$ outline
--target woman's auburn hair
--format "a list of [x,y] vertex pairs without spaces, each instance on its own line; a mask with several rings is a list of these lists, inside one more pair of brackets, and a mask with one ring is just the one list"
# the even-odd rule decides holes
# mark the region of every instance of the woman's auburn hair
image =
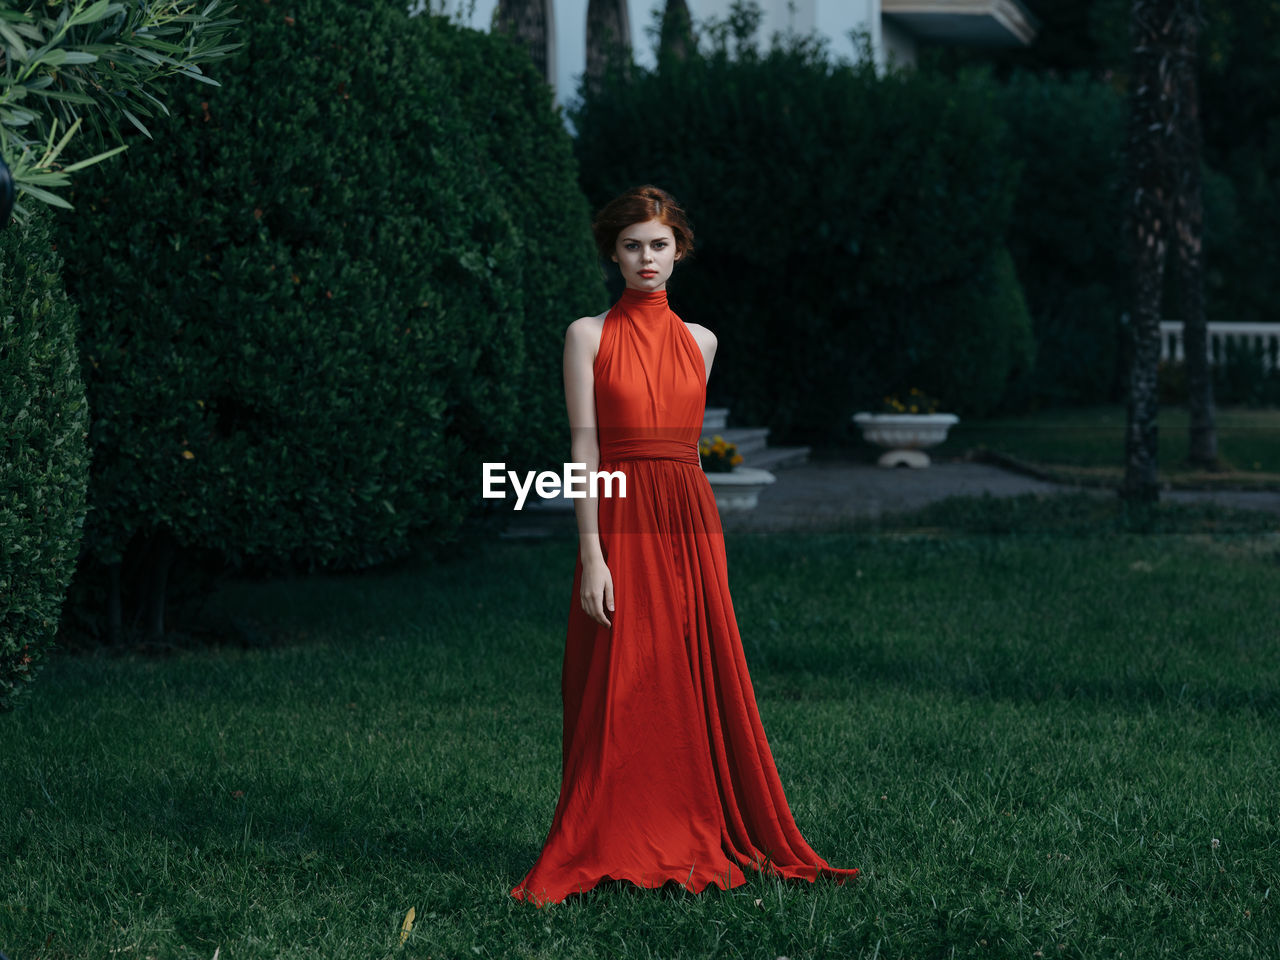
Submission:
[[628,226],[656,219],[672,230],[679,260],[684,260],[693,254],[694,236],[687,215],[676,199],[666,191],[650,183],[630,189],[613,199],[596,214],[592,226],[595,244],[602,258],[609,259],[614,252],[618,235]]

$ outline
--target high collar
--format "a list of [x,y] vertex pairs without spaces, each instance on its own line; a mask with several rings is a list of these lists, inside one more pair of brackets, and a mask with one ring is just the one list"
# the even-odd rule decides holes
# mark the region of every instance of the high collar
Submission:
[[665,314],[669,308],[666,288],[652,291],[642,291],[629,287],[625,287],[618,301],[619,305],[630,314],[638,314],[651,315]]

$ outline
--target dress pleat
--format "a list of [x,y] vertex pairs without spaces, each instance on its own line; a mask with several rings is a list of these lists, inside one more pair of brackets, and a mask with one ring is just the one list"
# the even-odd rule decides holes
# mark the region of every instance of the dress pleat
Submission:
[[580,607],[581,559],[575,564],[562,673],[563,726],[560,794],[540,857],[511,894],[541,906],[590,889],[604,879],[625,880],[650,889],[674,880],[696,894],[712,883],[725,890],[746,883],[745,868],[808,881],[827,874],[842,883],[859,871],[832,867],[808,846],[794,823],[761,722],[731,601],[720,515],[696,451],[705,409],[705,365],[700,349],[683,322],[668,308],[665,291],[646,293],[628,288],[606,317],[594,370],[597,425],[601,453],[599,470],[617,470],[626,477],[626,495],[598,499],[601,547],[615,587],[611,628],[595,623]]

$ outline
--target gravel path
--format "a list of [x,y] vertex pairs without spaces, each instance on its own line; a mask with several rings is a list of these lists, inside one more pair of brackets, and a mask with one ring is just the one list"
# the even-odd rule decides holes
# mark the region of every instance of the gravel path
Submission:
[[[725,531],[777,532],[782,530],[819,529],[851,519],[875,518],[890,513],[914,510],[953,495],[1014,496],[1029,493],[1071,492],[1081,488],[1047,482],[982,462],[937,462],[925,469],[887,469],[865,462],[849,460],[820,460],[776,471],[777,481],[762,492],[756,510],[724,512],[722,520]],[[572,536],[576,529],[572,512],[527,509],[513,516],[504,537]],[[1162,500],[1186,502],[1208,500],[1232,507],[1272,511],[1280,516],[1280,492],[1212,491],[1180,491],[1162,491]],[[1115,497],[1114,491],[1097,489],[1088,491],[1098,496]]]
[[776,471],[777,481],[762,492],[756,510],[725,512],[721,518],[726,530],[776,530],[826,526],[846,519],[875,518],[887,513],[912,511],[952,495],[976,495],[1011,496],[1028,493],[1050,493],[1067,488],[985,464],[969,462],[937,462],[925,469],[889,469],[858,461],[824,460]]

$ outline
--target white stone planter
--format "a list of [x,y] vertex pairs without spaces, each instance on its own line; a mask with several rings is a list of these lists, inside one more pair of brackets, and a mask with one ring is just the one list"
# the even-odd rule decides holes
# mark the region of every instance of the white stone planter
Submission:
[[776,480],[774,474],[762,469],[739,466],[728,472],[705,472],[715,495],[717,506],[722,510],[743,510],[756,508],[761,490]]
[[922,448],[934,446],[945,440],[949,427],[960,421],[956,415],[944,413],[924,414],[876,414],[861,412],[852,417],[861,430],[865,440],[889,449],[878,460],[880,466],[889,467],[906,466],[916,468],[926,467],[932,462]]

